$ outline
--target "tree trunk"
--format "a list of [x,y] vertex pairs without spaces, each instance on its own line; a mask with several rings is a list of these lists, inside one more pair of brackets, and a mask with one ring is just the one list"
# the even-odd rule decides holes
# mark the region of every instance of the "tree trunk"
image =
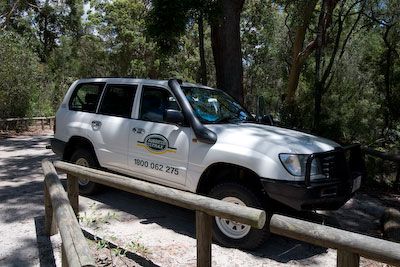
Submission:
[[225,91],[242,103],[243,103],[243,73],[242,58],[240,34],[240,15],[244,4],[244,0],[222,0],[218,1],[220,14],[219,17],[211,22],[211,36],[213,53],[216,71],[217,87]]
[[205,57],[204,38],[204,31],[203,20],[203,16],[202,12],[201,12],[198,19],[198,27],[199,41],[199,45],[200,65],[200,83],[204,85],[207,85],[208,81],[207,80],[207,69]]
[[288,80],[288,86],[287,90],[286,101],[288,105],[292,105],[294,102],[295,94],[298,86],[299,78],[301,73],[301,69],[303,65],[305,57],[302,56],[303,48],[304,41],[308,26],[309,26],[311,17],[316,5],[317,0],[313,0],[311,1],[306,1],[306,3],[303,7],[299,9],[298,15],[300,16],[300,21],[295,29],[295,37],[292,49],[292,62],[290,68]]
[[389,26],[384,37],[385,44],[387,48],[386,55],[385,54],[384,73],[384,78],[385,104],[386,108],[384,110],[384,122],[383,133],[387,131],[386,130],[391,128],[391,116],[392,112],[391,97],[391,77],[392,59],[393,53],[392,48],[390,44],[387,40],[387,36],[390,30]]
[[323,54],[323,38],[325,33],[324,22],[326,6],[326,1],[322,0],[321,11],[319,17],[318,27],[316,39],[315,60],[315,70],[314,93],[314,117],[313,128],[314,132],[318,133],[319,131],[320,122],[321,106],[323,86],[325,84],[321,80],[321,65]]

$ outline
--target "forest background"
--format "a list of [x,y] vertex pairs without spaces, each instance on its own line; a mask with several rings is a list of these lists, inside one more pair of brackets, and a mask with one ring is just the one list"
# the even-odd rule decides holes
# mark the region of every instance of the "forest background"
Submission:
[[94,0],[87,1],[77,0],[54,1],[50,0],[0,0],[0,118],[54,115],[68,87],[74,80],[85,77],[116,76],[163,79],[174,77],[223,89],[248,106],[257,94],[264,97],[263,108],[284,126],[314,133],[344,143],[360,142],[364,145],[395,152],[400,144],[400,0],[278,0],[274,1],[248,0]]

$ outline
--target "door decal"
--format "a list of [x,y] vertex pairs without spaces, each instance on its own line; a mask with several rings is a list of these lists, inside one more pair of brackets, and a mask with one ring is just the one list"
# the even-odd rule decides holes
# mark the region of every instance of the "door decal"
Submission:
[[145,137],[143,142],[137,141],[137,146],[145,149],[151,153],[154,154],[162,154],[170,152],[171,153],[176,153],[176,148],[170,147],[169,144],[168,139],[162,135],[158,134],[150,134]]

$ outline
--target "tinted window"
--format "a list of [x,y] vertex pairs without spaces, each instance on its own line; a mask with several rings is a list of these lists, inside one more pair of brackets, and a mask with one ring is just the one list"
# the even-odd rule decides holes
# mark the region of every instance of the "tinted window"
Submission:
[[99,113],[107,115],[110,115],[130,118],[131,116],[132,108],[137,87],[136,85],[109,85],[106,89],[99,109]]
[[101,95],[102,90],[104,86],[104,83],[93,83],[89,84],[79,84],[73,93],[70,101],[69,106],[70,110],[90,112],[95,112]]
[[180,110],[180,109],[175,99],[169,91],[163,88],[150,86],[143,86],[142,98],[139,118],[143,120],[158,122],[164,122],[164,111],[167,109],[171,109]]

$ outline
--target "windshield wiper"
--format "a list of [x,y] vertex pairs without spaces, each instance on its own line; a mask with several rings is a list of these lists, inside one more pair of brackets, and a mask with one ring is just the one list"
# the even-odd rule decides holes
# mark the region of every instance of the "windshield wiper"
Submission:
[[242,121],[238,118],[234,117],[225,117],[215,122],[215,123],[219,124],[217,123],[237,123]]

